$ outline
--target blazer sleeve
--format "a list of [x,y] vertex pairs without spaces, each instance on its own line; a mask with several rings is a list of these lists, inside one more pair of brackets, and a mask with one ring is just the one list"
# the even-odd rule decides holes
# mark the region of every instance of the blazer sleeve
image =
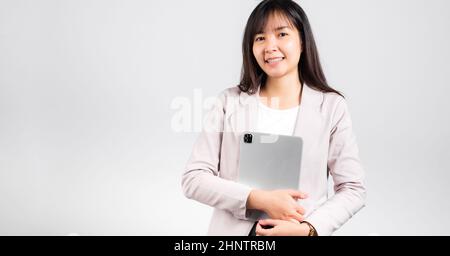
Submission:
[[251,189],[250,187],[219,177],[222,141],[224,128],[225,103],[226,97],[223,91],[214,105],[205,118],[202,131],[199,135],[194,145],[192,152],[184,170],[181,183],[183,192],[186,197],[207,205],[223,210],[229,211],[234,216],[239,219],[246,219],[246,202]]
[[335,194],[322,205],[312,212],[305,220],[314,226],[319,235],[330,235],[339,228],[346,222],[365,205],[366,191],[364,183],[364,171],[358,155],[358,149],[355,136],[352,129],[352,122],[345,99],[341,98],[335,109],[333,117],[329,148],[327,165],[334,182],[334,188]]

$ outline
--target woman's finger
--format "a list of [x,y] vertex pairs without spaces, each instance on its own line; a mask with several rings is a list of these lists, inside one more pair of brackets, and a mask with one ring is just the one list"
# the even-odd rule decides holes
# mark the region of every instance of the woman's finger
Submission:
[[263,229],[261,225],[258,223],[256,227],[256,228],[255,232],[257,236],[268,236],[270,234],[270,230],[268,229]]
[[263,219],[265,220],[261,220],[257,223],[264,226],[270,225],[268,226],[274,226],[279,225],[281,221],[280,220],[272,219]]
[[297,205],[296,210],[299,214],[304,215],[305,211],[303,207],[299,206],[298,207]]
[[295,199],[303,199],[307,198],[307,194],[303,192],[296,190],[288,190],[288,194],[292,196]]
[[297,212],[295,212],[291,218],[292,218],[300,222],[302,222],[304,219],[303,215],[302,215]]

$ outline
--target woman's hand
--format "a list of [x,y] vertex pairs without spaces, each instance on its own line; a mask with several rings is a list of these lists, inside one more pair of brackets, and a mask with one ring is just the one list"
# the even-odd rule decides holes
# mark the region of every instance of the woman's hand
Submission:
[[261,210],[268,214],[272,219],[287,220],[287,221],[295,219],[299,222],[303,221],[304,208],[302,206],[298,205],[296,201],[299,199],[304,199],[308,196],[304,193],[296,190],[286,189],[281,190],[274,190],[270,191],[260,190],[252,190],[247,201],[247,208],[252,209],[256,209]]
[[[309,226],[306,224],[295,223],[291,221],[280,220],[270,219],[266,219],[264,220],[260,220],[257,224],[255,232],[257,236],[308,236],[309,232]],[[274,227],[265,229],[261,226],[272,226]]]

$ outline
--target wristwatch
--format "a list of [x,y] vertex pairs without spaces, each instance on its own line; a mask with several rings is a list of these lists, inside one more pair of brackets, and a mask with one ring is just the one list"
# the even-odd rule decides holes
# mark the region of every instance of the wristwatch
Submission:
[[317,232],[313,226],[308,222],[307,221],[303,221],[300,223],[304,223],[308,225],[309,227],[309,231],[308,236],[318,236]]

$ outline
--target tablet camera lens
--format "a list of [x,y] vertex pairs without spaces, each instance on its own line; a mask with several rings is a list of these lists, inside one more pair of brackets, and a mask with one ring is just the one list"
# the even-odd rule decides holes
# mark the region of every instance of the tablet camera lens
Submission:
[[252,134],[245,134],[244,137],[244,142],[247,143],[252,143]]

